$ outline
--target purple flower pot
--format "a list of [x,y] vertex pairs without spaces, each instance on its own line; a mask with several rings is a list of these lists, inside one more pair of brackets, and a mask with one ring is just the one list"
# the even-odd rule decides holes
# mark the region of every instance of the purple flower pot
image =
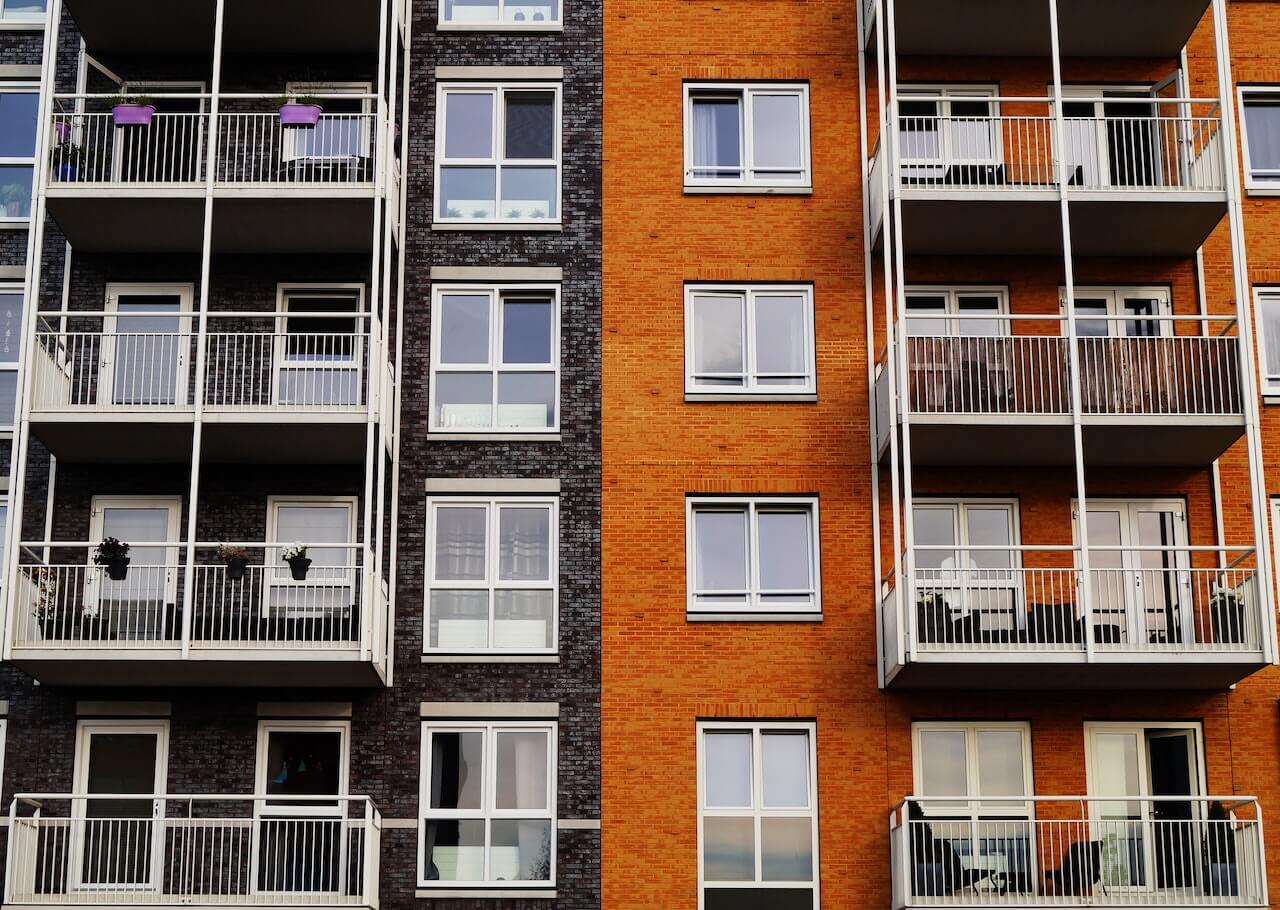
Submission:
[[112,109],[112,116],[115,126],[146,126],[150,124],[156,110],[153,105],[147,105],[127,103],[115,105]]
[[281,125],[285,127],[304,127],[313,128],[317,125],[323,109],[320,105],[293,103],[287,103],[279,107],[279,116]]
[[59,120],[54,123],[54,129],[57,140],[57,144],[64,144],[68,142],[70,138],[72,129],[71,124],[64,120]]

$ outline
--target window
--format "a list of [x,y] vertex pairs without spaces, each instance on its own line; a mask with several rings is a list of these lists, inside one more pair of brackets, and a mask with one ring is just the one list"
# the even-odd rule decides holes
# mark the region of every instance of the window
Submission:
[[[998,164],[1002,153],[999,139],[997,89],[992,86],[910,86],[900,89],[898,99],[898,118],[900,150],[904,179],[908,181],[946,181],[951,167]],[[967,174],[956,180],[964,183],[995,182],[995,175],[980,176]]]
[[420,796],[423,818],[419,843],[419,885],[423,887],[454,886],[550,887],[555,883],[556,723],[470,723],[455,724],[423,724]]
[[710,187],[808,188],[811,184],[807,84],[778,84],[751,85],[735,84],[686,84],[685,91],[685,187]]
[[440,0],[441,8],[439,27],[444,28],[463,28],[540,29],[559,28],[561,24],[561,0]]
[[816,613],[821,611],[818,545],[818,504],[815,498],[764,498],[748,500],[689,498],[687,505],[688,610],[692,613],[741,612],[782,613]]
[[284,812],[290,806],[304,814],[303,809],[325,806],[331,810],[335,804],[330,801],[306,801],[287,797],[326,795],[340,796],[347,794],[350,726],[348,721],[279,721],[263,722],[259,724],[257,793],[275,798],[265,801],[271,812]]
[[428,501],[428,573],[426,650],[447,653],[551,653],[556,649],[558,519],[556,499],[531,497],[501,499],[448,497]]
[[1259,358],[1262,364],[1262,392],[1267,395],[1280,395],[1280,288],[1266,288],[1255,290],[1255,315],[1259,345]]
[[[47,9],[47,0],[0,0],[0,21],[40,21],[45,18]],[[0,135],[5,132],[0,128]]]
[[1280,188],[1280,86],[1257,86],[1240,89],[1246,186],[1252,189],[1269,189]]
[[314,160],[356,161],[371,157],[372,135],[372,98],[366,97],[373,91],[369,83],[326,83],[292,82],[287,84],[286,93],[289,97],[315,97],[323,108],[323,115],[314,129],[283,129],[282,134],[284,160],[306,159]]
[[552,433],[559,429],[559,294],[556,286],[496,287],[436,286],[433,302],[430,430],[446,432],[525,433]]
[[938,642],[969,643],[998,640],[1001,634],[1015,631],[1026,623],[1022,601],[1017,502],[1012,500],[969,500],[915,499],[912,509],[915,571],[915,602],[927,605],[917,609],[917,637],[922,644]]
[[284,335],[283,343],[275,346],[276,357],[273,402],[276,406],[297,407],[357,407],[362,403],[363,369],[363,290],[361,286],[295,286],[279,287],[280,326],[277,331]]
[[913,724],[913,762],[915,791],[926,814],[959,817],[986,817],[984,810],[994,810],[997,815],[1006,816],[1012,811],[1029,818],[1032,805],[1024,798],[1032,794],[1029,726],[1023,723],[985,723],[922,722]]
[[21,339],[21,332],[24,302],[24,294],[22,285],[0,285],[0,430],[12,428],[16,422],[17,400],[17,376]]
[[[0,82],[0,222],[26,221],[31,215],[32,187],[39,101],[38,83]],[[0,12],[6,13],[0,20],[8,16],[9,6],[0,6]]]
[[908,336],[928,336],[1001,336],[1009,334],[1009,320],[997,318],[1008,313],[1008,294],[1005,288],[979,288],[913,287],[906,290],[906,327]]
[[693,285],[686,287],[686,393],[793,395],[815,393],[813,289],[800,286],[770,286],[744,287]]
[[[281,546],[267,548],[264,614],[270,618],[312,618],[325,620],[328,633],[344,639],[354,633],[352,612],[355,604],[357,551],[351,546],[356,540],[356,497],[268,497],[267,538]],[[307,547],[305,557],[311,561],[302,577],[295,576],[292,566],[283,561],[284,548],[299,542]]]
[[[1077,337],[1153,337],[1173,335],[1173,323],[1168,318],[1170,311],[1170,292],[1168,288],[1152,287],[1086,287],[1076,286],[1074,304]],[[1060,300],[1065,300],[1065,289],[1060,289]]]
[[810,723],[753,723],[707,722],[698,726],[699,862],[699,910],[734,910],[745,907],[769,906],[770,910],[814,910],[818,905],[817,790],[814,725]]
[[481,84],[441,84],[437,101],[436,221],[444,223],[557,223],[560,219],[560,85],[552,84],[493,85]]

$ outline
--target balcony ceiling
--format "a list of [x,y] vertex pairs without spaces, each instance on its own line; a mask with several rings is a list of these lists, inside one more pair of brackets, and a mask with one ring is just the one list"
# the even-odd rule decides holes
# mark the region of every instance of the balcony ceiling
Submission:
[[1006,653],[974,652],[940,658],[927,656],[898,668],[888,683],[890,687],[904,689],[1091,689],[1180,690],[1197,689],[1220,690],[1232,685],[1269,665],[1261,653],[1243,652],[1214,656],[1204,660],[1194,660],[1172,653],[1164,659],[1117,652],[1095,654],[1095,662],[1086,664],[1081,656],[1042,652],[1019,659]]
[[[353,3],[346,0],[227,0],[224,16],[224,53],[325,54],[375,52],[379,37],[378,2]],[[183,54],[212,52],[216,4],[207,0],[65,0],[91,54]]]
[[[1046,56],[1050,51],[1048,4],[1041,0],[985,0],[979,3],[959,3],[954,0],[895,0],[898,54],[916,55],[989,56]],[[1206,11],[1209,0],[1060,0],[1060,35],[1064,56],[1174,57],[1182,50]]]

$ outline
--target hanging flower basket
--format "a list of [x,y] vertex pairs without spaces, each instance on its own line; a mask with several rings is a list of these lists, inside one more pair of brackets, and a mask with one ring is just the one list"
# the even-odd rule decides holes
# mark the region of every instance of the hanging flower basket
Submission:
[[219,546],[217,551],[219,558],[223,559],[226,569],[227,580],[236,581],[244,580],[247,569],[249,554],[244,547],[224,544]]
[[114,105],[112,109],[112,116],[114,124],[118,127],[137,126],[149,126],[156,111],[155,105],[140,103],[128,102]]
[[279,105],[279,117],[282,127],[309,128],[316,128],[324,108],[317,104],[297,102],[287,102]]
[[312,562],[306,555],[308,548],[304,545],[296,543],[286,548],[282,556],[283,561],[289,564],[292,578],[296,581],[305,581]]
[[113,537],[106,537],[100,542],[93,555],[93,562],[97,565],[105,567],[108,577],[113,581],[122,581],[126,579],[130,562],[128,555],[129,545]]

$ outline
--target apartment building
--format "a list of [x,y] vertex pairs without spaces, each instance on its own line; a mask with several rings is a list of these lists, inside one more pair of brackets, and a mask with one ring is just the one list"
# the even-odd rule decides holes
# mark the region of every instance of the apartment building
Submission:
[[1277,864],[1261,820],[1280,795],[1271,497],[1278,488],[1272,413],[1276,309],[1271,187],[1276,178],[1276,5],[1220,0],[960,4],[915,0],[822,4],[614,4],[606,26],[604,583],[604,894],[608,907],[1267,906]]
[[297,906],[599,906],[599,158],[600,9],[598,4],[203,0],[188,3],[7,0],[0,4],[0,187],[18,186],[3,213],[4,340],[0,411],[7,387],[14,407],[0,704],[6,905]]

